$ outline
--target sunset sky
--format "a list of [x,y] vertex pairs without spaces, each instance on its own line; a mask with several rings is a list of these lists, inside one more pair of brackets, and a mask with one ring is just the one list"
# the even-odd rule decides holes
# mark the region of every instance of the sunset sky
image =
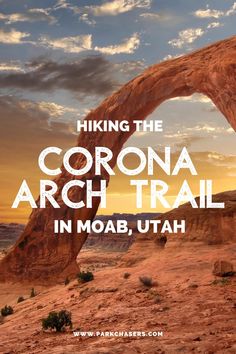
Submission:
[[[91,108],[95,107],[107,96],[116,90],[123,84],[144,70],[149,65],[181,55],[219,40],[235,35],[236,2],[215,0],[208,1],[178,0],[136,0],[86,1],[74,0],[44,1],[0,0],[0,48],[1,52],[0,65],[0,98],[1,126],[0,135],[1,147],[0,162],[1,166],[0,185],[0,222],[26,222],[31,209],[23,204],[16,210],[11,209],[11,205],[23,179],[27,180],[36,198],[39,191],[39,179],[46,177],[40,172],[37,161],[40,151],[47,146],[57,146],[65,150],[76,144],[76,120],[84,118]],[[143,148],[151,146],[162,152],[165,145],[172,147],[174,160],[183,146],[187,147],[199,173],[197,177],[186,174],[196,196],[198,192],[198,179],[213,179],[215,193],[236,188],[236,135],[223,116],[206,96],[195,95],[186,98],[177,98],[163,103],[148,119],[161,119],[164,123],[164,133],[137,133],[128,140],[127,145]],[[129,178],[118,173],[111,181],[108,191],[108,209],[102,213],[125,212],[136,212],[134,189],[129,187]],[[185,175],[167,178],[158,169],[156,178],[166,180],[170,185],[169,201],[174,198]],[[145,188],[144,211],[156,211],[149,207],[149,191]],[[146,178],[145,174],[138,178]]]

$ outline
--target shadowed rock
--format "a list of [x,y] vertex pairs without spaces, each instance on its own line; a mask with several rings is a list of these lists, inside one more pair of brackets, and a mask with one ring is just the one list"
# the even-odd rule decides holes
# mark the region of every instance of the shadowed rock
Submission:
[[227,261],[223,260],[217,260],[214,264],[213,271],[213,275],[220,276],[220,277],[233,276],[235,273],[233,266],[233,264]]
[[[229,242],[236,242],[236,191],[228,191],[213,195],[213,202],[225,202],[225,209],[199,209],[201,208],[193,209],[190,203],[186,203],[175,209],[163,214],[158,219],[162,221],[167,220],[171,221],[176,220],[185,220],[186,228],[185,233],[180,232],[171,234],[166,233],[166,235],[158,232],[154,235],[150,234],[154,239],[157,245],[162,246],[165,238],[167,242],[172,240],[184,242],[191,241],[203,242],[209,244],[221,244]],[[195,199],[198,204],[199,197],[195,198]]]
[[[132,129],[128,132],[85,133],[81,132],[78,139],[78,145],[87,149],[93,154],[96,145],[107,147],[113,151],[114,156],[111,162],[111,167],[115,166],[117,156],[123,145],[134,132],[135,128],[133,123],[134,119],[143,120],[150,114],[164,101],[177,96],[189,96],[196,92],[204,94],[210,98],[216,106],[224,115],[236,131],[236,77],[235,73],[236,65],[236,37],[232,37],[182,57],[151,66],[140,75],[125,85],[118,91],[102,102],[98,108],[90,112],[86,118],[90,120],[128,120]],[[61,198],[61,190],[64,184],[72,179],[93,179],[93,189],[100,188],[100,179],[106,179],[109,183],[109,176],[103,170],[101,176],[95,176],[93,170],[89,171],[86,175],[77,177],[71,175],[62,168],[62,173],[55,180],[58,186],[58,191],[55,197],[61,208],[55,210],[50,204],[44,209],[34,209],[30,216],[27,226],[13,248],[0,263],[0,276],[2,280],[45,280],[56,281],[78,273],[78,267],[76,261],[77,256],[87,237],[87,233],[54,236],[53,227],[53,219],[60,219],[66,220],[72,219],[75,223],[77,219],[85,220],[94,218],[99,205],[99,200],[94,200],[93,209],[82,208],[77,210],[71,209],[64,205]],[[84,199],[87,190],[70,189],[69,198],[74,201]],[[83,157],[74,155],[71,159],[72,166],[76,169],[84,163]]]

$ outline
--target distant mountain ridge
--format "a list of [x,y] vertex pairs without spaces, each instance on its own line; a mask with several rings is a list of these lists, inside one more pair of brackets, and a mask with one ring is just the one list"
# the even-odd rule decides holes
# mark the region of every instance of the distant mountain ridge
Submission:
[[136,222],[134,221],[140,220],[153,219],[161,215],[161,213],[152,213],[142,212],[140,213],[135,214],[127,213],[114,213],[111,215],[97,215],[95,219],[98,219],[103,221],[114,220],[124,219],[131,222]]
[[4,249],[7,248],[13,244],[15,244],[14,243],[23,230],[25,226],[24,224],[12,223],[0,223],[0,249]]
[[[132,243],[135,238],[126,235],[108,234],[105,235],[101,234],[90,234],[86,242],[85,247],[98,247],[111,250],[117,250],[123,251],[127,250]],[[9,247],[14,244],[16,240],[23,230],[25,226],[24,224],[10,223],[0,223],[0,249],[5,249]],[[147,213],[143,212],[143,213],[132,214],[128,213],[115,213],[111,215],[97,215],[95,219],[99,219],[106,223],[109,219],[115,221],[121,219],[127,220],[130,223],[135,223],[138,219],[142,220],[149,219],[153,219],[161,215],[158,213]]]

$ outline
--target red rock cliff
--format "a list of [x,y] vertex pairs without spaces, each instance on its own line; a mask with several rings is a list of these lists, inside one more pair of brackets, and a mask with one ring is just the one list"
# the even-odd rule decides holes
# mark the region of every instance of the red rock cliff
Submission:
[[[171,221],[176,220],[185,220],[186,228],[185,233],[180,233],[166,234],[167,240],[170,241],[198,241],[204,242],[211,245],[216,244],[236,242],[236,190],[234,191],[229,191],[220,193],[213,196],[213,202],[224,202],[225,206],[224,209],[211,209],[213,208],[205,209],[193,209],[190,203],[183,204],[179,207],[161,215],[157,219],[162,221],[167,220]],[[154,238],[157,244],[162,242],[164,234],[159,232],[154,235],[150,232],[151,239]],[[197,203],[199,198],[196,198]]]

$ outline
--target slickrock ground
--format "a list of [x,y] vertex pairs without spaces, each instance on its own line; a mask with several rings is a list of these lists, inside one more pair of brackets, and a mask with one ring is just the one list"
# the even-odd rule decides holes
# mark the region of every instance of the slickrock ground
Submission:
[[[88,267],[92,257],[97,268],[94,281],[79,286],[77,281],[71,281],[69,285],[61,285],[45,288],[34,287],[39,295],[16,305],[18,295],[29,296],[31,286],[1,284],[0,293],[0,306],[7,304],[14,306],[14,314],[6,317],[0,327],[0,353],[29,353],[33,354],[49,353],[56,354],[69,353],[73,354],[80,353],[92,354],[107,353],[140,353],[144,354],[165,353],[188,353],[220,354],[236,352],[236,334],[235,330],[236,308],[236,276],[225,280],[212,275],[213,264],[218,258],[230,261],[236,266],[236,244],[218,245],[207,245],[203,243],[190,243],[168,242],[164,250],[160,250],[148,241],[146,247],[139,248],[139,255],[135,243],[126,254],[118,253],[108,254],[85,251],[81,253],[81,267]],[[130,330],[151,331],[163,331],[165,336],[157,338],[144,337],[140,338],[77,338],[69,331],[59,334],[42,332],[40,320],[53,310],[57,311],[65,308],[72,312],[74,328],[84,331],[126,331]],[[144,287],[139,280],[139,276],[151,276],[158,284],[150,289]],[[125,271],[131,274],[127,280],[123,276]],[[105,263],[109,256],[111,263]],[[103,268],[98,267],[103,263]]]

